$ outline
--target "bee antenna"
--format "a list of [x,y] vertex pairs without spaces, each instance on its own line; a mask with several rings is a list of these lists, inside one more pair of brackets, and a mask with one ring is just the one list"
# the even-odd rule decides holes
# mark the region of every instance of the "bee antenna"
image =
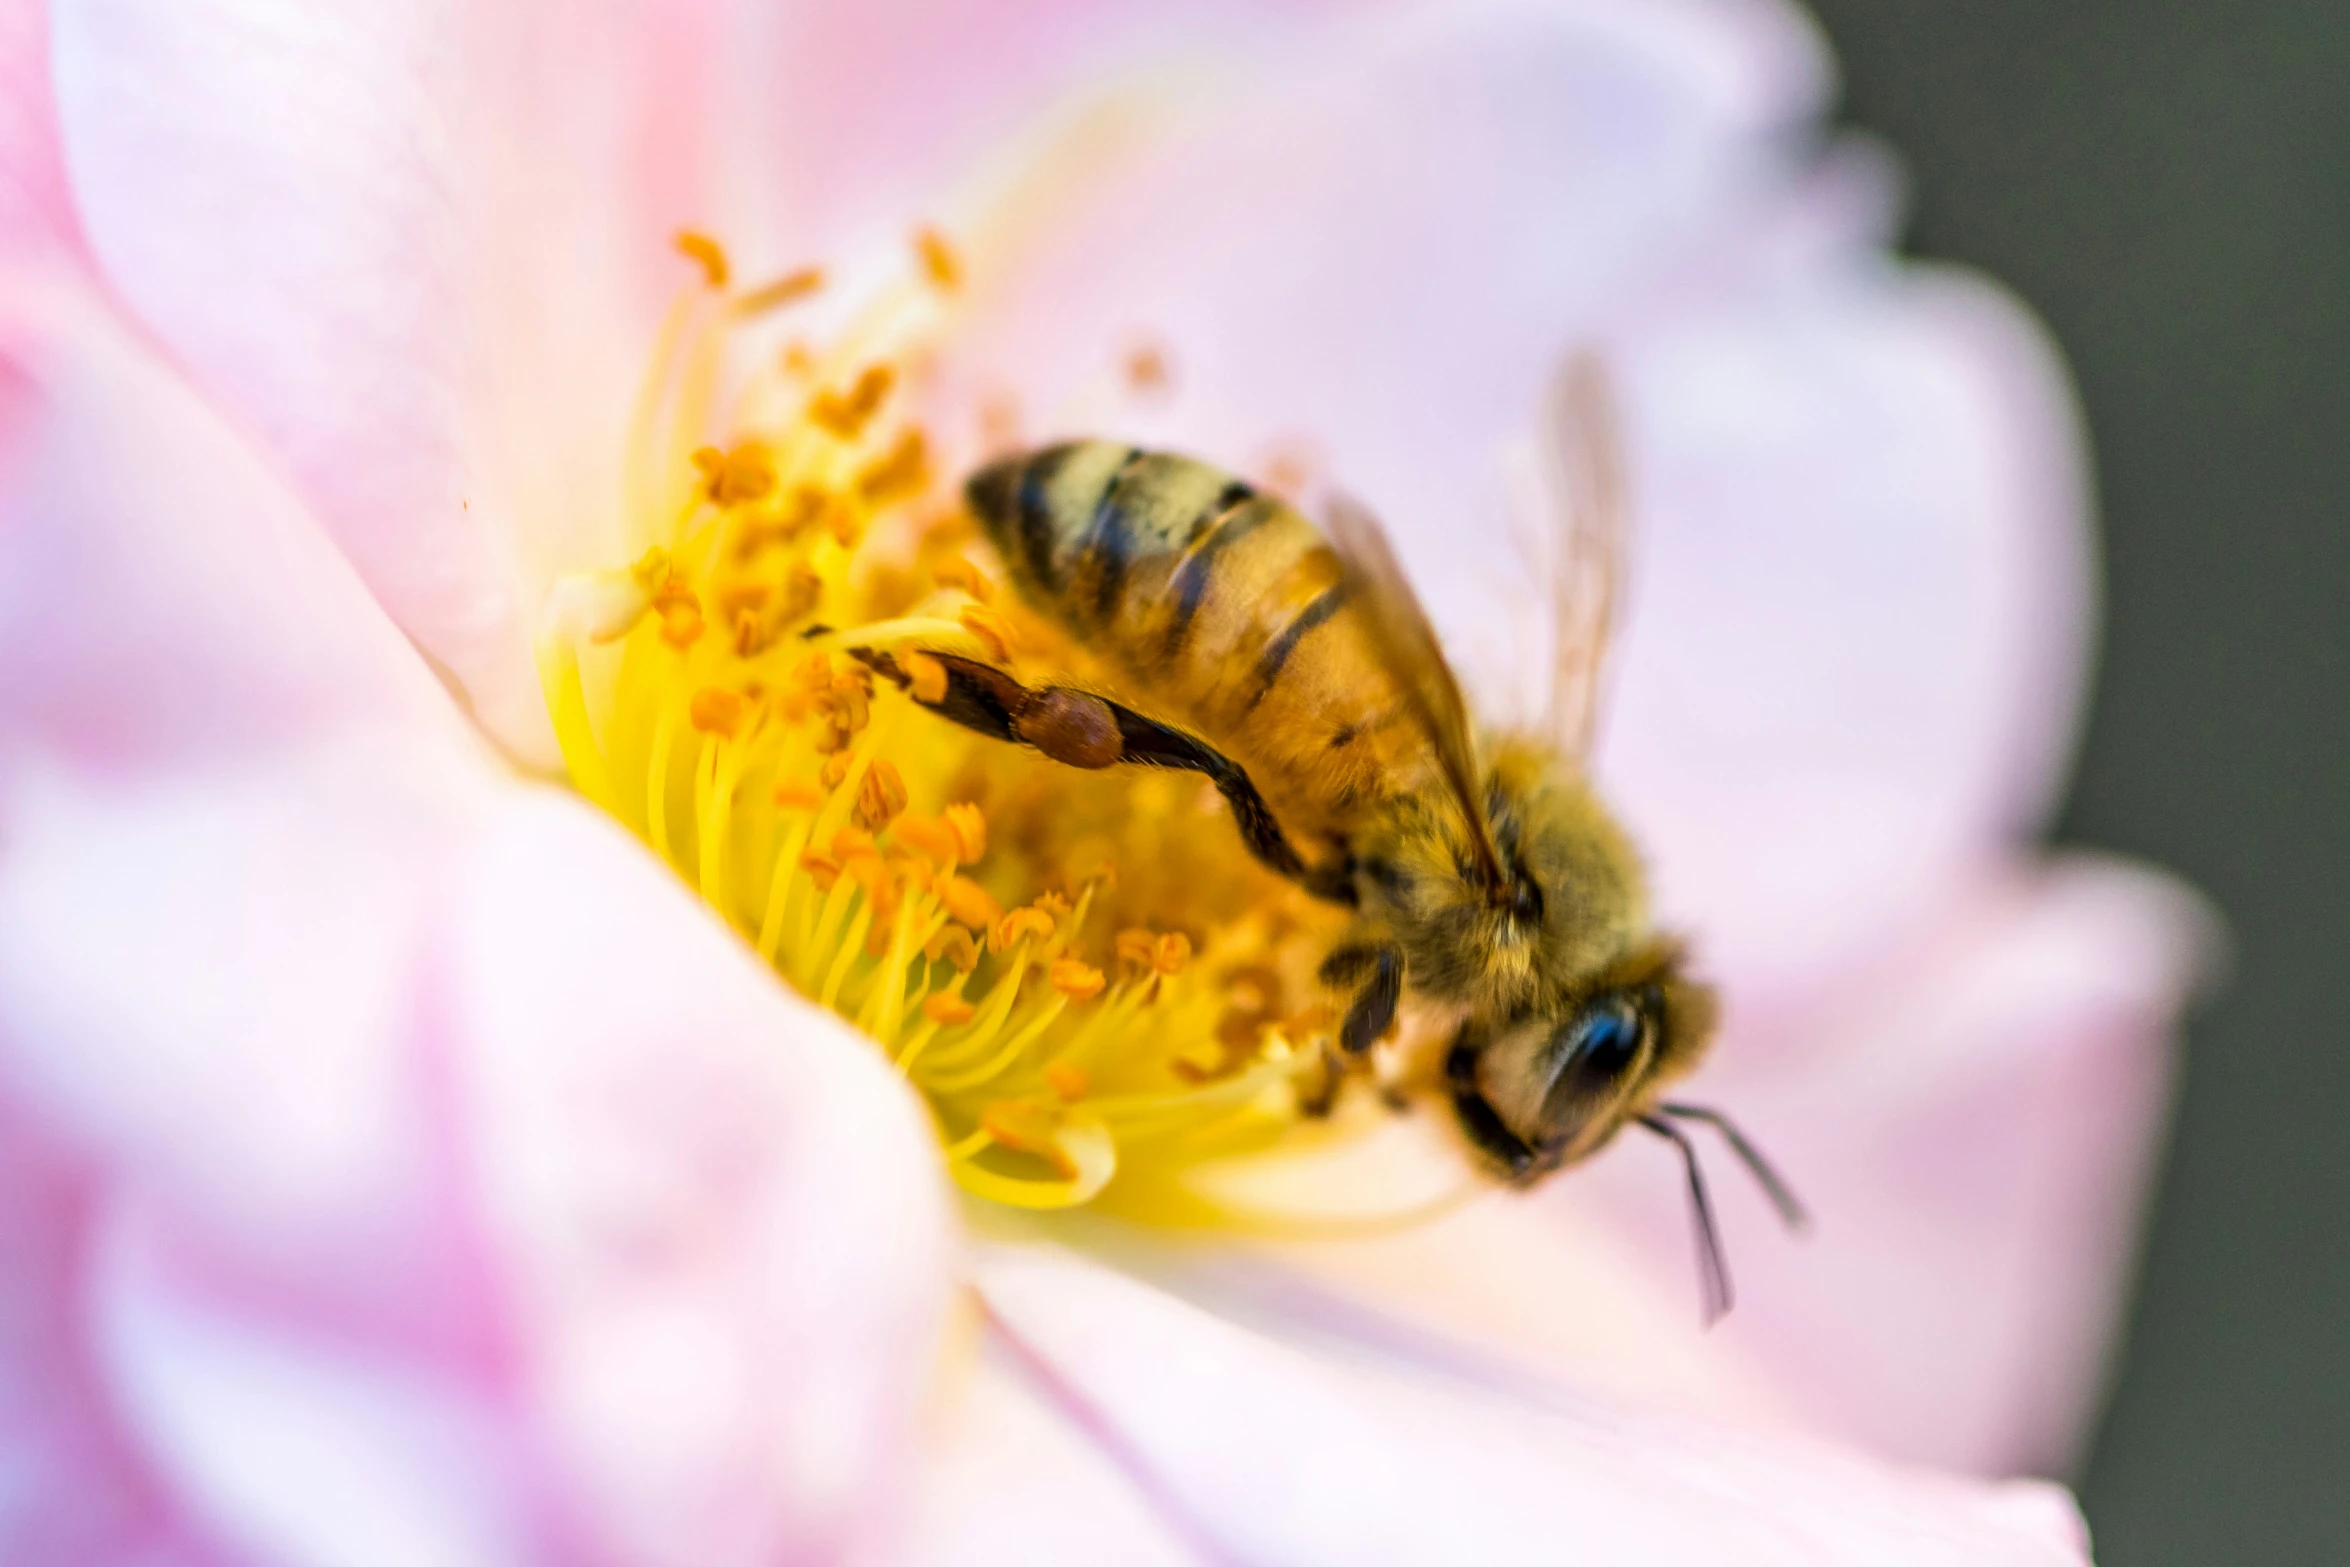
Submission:
[[1728,1312],[1734,1300],[1730,1278],[1705,1181],[1694,1144],[1682,1129],[1658,1115],[1643,1115],[1638,1122],[1648,1130],[1673,1142],[1681,1152],[1687,1174],[1690,1200],[1698,1241],[1704,1323],[1709,1328]]
[[1719,1110],[1680,1103],[1665,1103],[1658,1107],[1662,1115],[1707,1123],[1718,1131],[1770,1199],[1789,1230],[1799,1235],[1808,1233],[1812,1225],[1808,1211],[1785,1180],[1747,1137]]

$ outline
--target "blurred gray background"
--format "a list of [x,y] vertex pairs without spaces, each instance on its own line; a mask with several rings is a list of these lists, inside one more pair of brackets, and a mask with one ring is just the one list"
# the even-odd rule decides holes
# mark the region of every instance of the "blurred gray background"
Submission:
[[1844,62],[1846,121],[1887,136],[1915,181],[1911,250],[1977,263],[2008,282],[2044,315],[2071,358],[2092,427],[2104,504],[2107,634],[2089,730],[2058,838],[2142,855],[2185,873],[2223,908],[2236,948],[2232,979],[2193,1022],[2181,1102],[2119,1380],[2080,1485],[2103,1567],[2350,1563],[2350,974],[2350,4],[2329,0],[1813,0]]

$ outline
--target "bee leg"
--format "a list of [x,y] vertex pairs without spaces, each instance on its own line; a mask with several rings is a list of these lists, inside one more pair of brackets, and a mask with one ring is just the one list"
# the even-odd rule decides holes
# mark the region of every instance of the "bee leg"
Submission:
[[[1355,901],[1351,865],[1308,868],[1243,769],[1202,741],[1095,694],[1064,687],[1028,688],[1008,673],[981,662],[943,653],[930,654],[946,675],[945,689],[936,698],[913,697],[919,705],[990,738],[1029,745],[1062,764],[1090,770],[1124,763],[1193,771],[1206,776],[1226,799],[1247,849],[1265,866],[1319,898],[1352,906]],[[853,656],[911,692],[911,676],[887,653],[853,650]]]
[[1319,1075],[1311,1087],[1300,1093],[1298,1103],[1299,1112],[1308,1118],[1320,1119],[1330,1115],[1348,1072],[1349,1062],[1326,1041],[1321,1047]]
[[1404,975],[1403,954],[1392,948],[1358,945],[1338,948],[1325,959],[1320,972],[1324,982],[1338,988],[1369,976],[1349,1007],[1339,1032],[1340,1045],[1350,1055],[1359,1055],[1392,1026],[1398,1008]]

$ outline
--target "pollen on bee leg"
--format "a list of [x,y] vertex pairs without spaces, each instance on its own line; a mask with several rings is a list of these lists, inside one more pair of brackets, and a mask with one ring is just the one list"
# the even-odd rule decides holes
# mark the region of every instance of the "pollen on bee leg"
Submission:
[[899,662],[908,678],[908,691],[918,701],[931,706],[945,700],[948,687],[948,678],[945,666],[936,658],[920,652],[906,654]]

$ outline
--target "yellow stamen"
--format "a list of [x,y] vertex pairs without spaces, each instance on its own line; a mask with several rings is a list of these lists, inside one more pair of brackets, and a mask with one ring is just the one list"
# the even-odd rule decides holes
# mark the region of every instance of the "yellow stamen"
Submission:
[[705,234],[677,238],[702,275],[667,321],[624,454],[628,552],[557,584],[541,616],[543,682],[566,763],[581,792],[627,824],[789,983],[868,1033],[936,1113],[945,1164],[964,1189],[994,1201],[1043,1209],[1120,1196],[1127,1212],[1210,1157],[1267,1145],[1297,1119],[1291,1087],[1320,1061],[1312,973],[1335,918],[1254,865],[1234,834],[1192,829],[1213,800],[1199,779],[1130,768],[1085,774],[974,733],[925,708],[949,697],[947,658],[1021,659],[1022,679],[1094,679],[1012,598],[969,519],[931,496],[935,470],[959,472],[974,453],[939,454],[906,395],[927,355],[918,333],[951,306],[964,266],[945,239],[928,230],[916,242],[917,272],[831,344],[750,348],[750,319],[814,293],[823,276],[809,268],[714,302],[732,280],[724,248]]

